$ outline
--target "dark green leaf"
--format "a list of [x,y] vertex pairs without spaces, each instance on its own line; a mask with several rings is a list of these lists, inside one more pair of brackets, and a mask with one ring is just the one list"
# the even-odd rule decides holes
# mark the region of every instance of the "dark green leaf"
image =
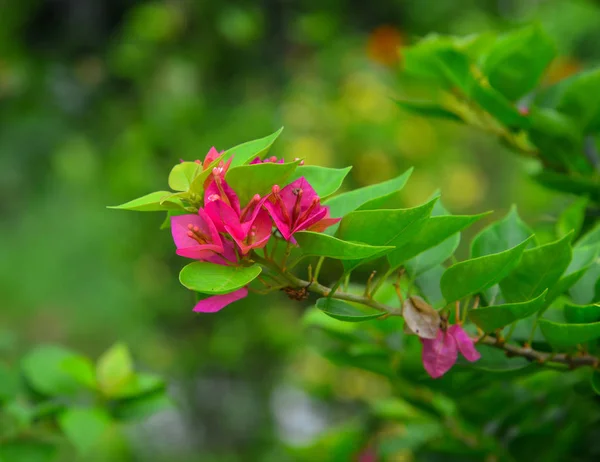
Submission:
[[340,300],[329,298],[321,298],[316,301],[316,306],[326,314],[331,317],[338,320],[348,322],[360,322],[378,318],[385,314],[385,313],[371,309],[361,309]]
[[533,299],[557,282],[568,267],[571,260],[571,249],[570,244],[571,236],[567,235],[560,240],[525,251],[520,262],[515,268],[500,284],[505,299],[510,302],[521,302]]
[[403,109],[413,114],[426,117],[434,118],[457,121],[462,121],[462,119],[456,114],[434,102],[424,101],[417,101],[397,100],[396,103]]
[[233,156],[231,167],[243,165],[247,163],[256,157],[263,158],[268,152],[272,145],[281,133],[284,127],[282,127],[274,133],[266,137],[244,143],[229,149],[225,153],[224,160],[227,160]]
[[539,26],[535,25],[510,32],[497,40],[485,57],[482,64],[482,70],[488,78],[491,85],[512,101],[519,99],[534,88],[545,70],[555,56],[556,50],[552,40]]
[[560,112],[576,120],[579,125],[586,128],[594,119],[600,111],[600,79],[600,69],[595,69],[590,71],[579,73],[567,80],[561,87],[562,93],[558,102],[556,109]]
[[4,364],[0,363],[0,405],[3,401],[7,401],[15,398],[19,390],[20,380],[17,371],[10,368]]
[[583,269],[570,273],[567,271],[568,274],[564,276],[555,284],[551,287],[546,298],[546,306],[549,306],[552,302],[565,293],[582,277],[586,270],[584,267]]
[[593,245],[600,244],[600,223],[599,223],[584,235],[581,239],[577,241],[577,247],[581,247]]
[[600,395],[600,371],[596,370],[592,371],[591,382],[592,387],[596,394]]
[[586,208],[588,203],[588,199],[585,196],[575,201],[561,213],[558,219],[556,227],[557,233],[559,237],[563,237],[573,231],[572,237],[576,238],[581,230],[584,221]]
[[298,166],[298,162],[286,163],[282,164],[270,162],[250,165],[243,165],[232,168],[230,168],[226,176],[227,181],[237,194],[242,206],[248,203],[256,193],[262,196],[271,192],[272,187],[277,184],[282,187],[289,182],[291,176]]
[[261,266],[255,265],[244,267],[240,266],[236,267],[220,265],[207,262],[198,261],[187,265],[181,270],[179,277],[181,284],[191,290],[206,294],[225,294],[234,291],[243,287],[256,278],[261,272]]
[[173,209],[185,210],[179,199],[175,198],[164,201],[162,200],[171,195],[172,193],[168,191],[158,191],[117,206],[110,206],[107,208],[139,211],[163,211]]
[[83,455],[90,454],[90,451],[100,442],[103,435],[110,427],[112,423],[109,415],[103,409],[95,408],[73,408],[65,411],[59,418],[59,424],[61,429],[67,438],[75,447],[79,453]]
[[532,176],[534,180],[546,187],[557,191],[579,195],[586,195],[596,201],[600,201],[600,182],[584,177],[562,174],[547,170],[544,170]]
[[473,363],[468,363],[465,361],[458,361],[462,364],[473,369],[489,372],[508,374],[529,367],[536,367],[523,357],[513,358],[508,358],[502,350],[486,345],[477,345],[476,348],[481,354],[481,358],[477,361]]
[[581,305],[577,305],[569,303],[566,303],[564,307],[564,315],[567,322],[577,324],[584,324],[598,322],[600,321],[600,304]]
[[484,307],[469,311],[470,319],[481,328],[485,332],[492,332],[516,321],[531,316],[540,310],[544,305],[546,290],[542,294],[532,300],[519,303],[513,303]]
[[352,168],[350,167],[339,169],[316,166],[299,166],[291,176],[288,182],[291,182],[302,177],[304,177],[313,188],[321,199],[323,199],[337,191],[340,187],[344,179]]
[[[358,208],[372,199],[387,195],[401,190],[408,180],[412,172],[411,168],[401,175],[393,179],[380,183],[368,186],[340,194],[329,199],[324,202],[330,209],[330,215],[333,217],[342,217]],[[332,226],[327,233],[332,235],[338,226]]]
[[475,294],[494,285],[503,279],[516,267],[529,240],[529,238],[520,244],[506,251],[485,256],[457,263],[446,270],[441,279],[441,289],[447,303],[453,302],[469,295]]
[[323,256],[342,260],[351,259],[364,259],[382,255],[395,248],[391,246],[375,246],[354,242],[344,241],[326,234],[306,231],[293,234],[305,256]]
[[539,323],[542,333],[549,343],[558,348],[572,346],[590,341],[600,337],[600,322],[585,324],[562,324],[544,319],[540,319]]
[[115,413],[118,420],[130,421],[143,419],[157,413],[174,407],[174,404],[167,394],[161,391],[151,393],[120,401],[116,405]]
[[57,449],[53,444],[33,441],[16,441],[0,443],[0,462],[51,462],[56,455]]

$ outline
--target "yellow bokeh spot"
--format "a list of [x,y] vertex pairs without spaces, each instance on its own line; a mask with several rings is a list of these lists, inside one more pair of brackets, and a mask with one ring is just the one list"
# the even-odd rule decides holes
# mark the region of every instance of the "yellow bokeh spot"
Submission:
[[412,207],[423,204],[430,198],[434,191],[438,190],[440,187],[440,181],[434,178],[435,173],[431,171],[423,169],[416,169],[412,174],[408,184],[402,191],[401,196],[402,194],[403,203],[408,207]]
[[361,185],[367,185],[381,182],[390,179],[396,175],[397,169],[391,156],[380,150],[372,150],[358,155],[354,163],[352,174],[356,181]]
[[343,106],[353,113],[357,117],[370,122],[379,123],[385,122],[391,120],[396,114],[393,101],[389,97],[389,89],[375,75],[365,72],[351,74],[343,84],[342,91],[342,100]]
[[285,151],[287,159],[300,158],[305,160],[305,164],[310,165],[328,166],[332,164],[332,159],[333,157],[331,147],[319,138],[308,136],[304,136],[293,139],[288,145]]
[[483,201],[488,188],[488,184],[486,178],[472,166],[466,165],[454,165],[448,167],[444,172],[442,179],[442,192],[445,204],[451,208],[462,209],[466,209],[479,204]]
[[404,120],[399,125],[399,129],[396,135],[395,140],[399,150],[404,158],[412,160],[427,158],[431,156],[435,151],[437,146],[437,135],[431,124],[427,119],[416,117]]

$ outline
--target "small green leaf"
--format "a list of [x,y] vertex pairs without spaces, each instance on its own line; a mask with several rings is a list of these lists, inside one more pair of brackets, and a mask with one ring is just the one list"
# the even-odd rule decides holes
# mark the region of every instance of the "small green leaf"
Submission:
[[407,260],[439,244],[447,239],[451,236],[465,229],[488,214],[482,214],[470,216],[450,215],[430,217],[424,224],[420,231],[408,242],[391,253],[387,257],[391,268],[397,268]]
[[99,358],[96,369],[97,380],[100,388],[105,395],[112,397],[119,395],[120,390],[127,386],[134,376],[133,363],[129,350],[124,344],[118,343],[114,345]]
[[581,230],[585,217],[586,208],[589,201],[586,197],[582,197],[573,202],[573,203],[562,212],[557,221],[556,228],[557,234],[559,237],[563,237],[573,231],[572,237],[575,238]]
[[321,233],[306,231],[294,233],[294,235],[304,256],[323,256],[342,260],[363,259],[382,255],[394,249],[394,246],[373,246],[366,244],[346,241]]
[[577,241],[577,247],[591,246],[592,245],[600,244],[600,223],[599,223],[585,234],[582,238]]
[[164,391],[159,391],[120,401],[115,405],[115,412],[117,419],[125,421],[131,421],[140,420],[167,409],[174,408],[174,403]]
[[67,438],[75,447],[80,455],[89,455],[91,450],[101,441],[102,437],[112,424],[111,419],[107,412],[102,409],[96,408],[72,408],[65,411],[58,419],[60,427]]
[[188,191],[194,179],[198,173],[202,171],[202,165],[195,162],[181,162],[173,167],[168,178],[168,183],[170,188],[175,191]]
[[531,316],[540,310],[544,305],[546,290],[535,299],[519,303],[513,303],[483,307],[469,311],[469,316],[473,322],[479,326],[485,332],[492,332],[516,321]]
[[419,101],[397,100],[396,102],[400,108],[401,108],[412,114],[432,118],[456,121],[462,122],[461,117],[437,103],[428,101]]
[[597,88],[600,88],[600,69],[593,69],[593,70],[582,72],[577,74],[563,82],[561,86],[561,95],[556,108],[558,111],[576,120],[581,127],[588,127],[600,111],[600,93]]
[[291,182],[302,177],[304,177],[313,188],[321,199],[323,199],[337,191],[340,187],[344,179],[352,168],[352,167],[342,168],[344,169],[329,168],[310,165],[312,166],[299,166],[291,176],[289,182]]
[[600,304],[581,305],[577,305],[569,303],[564,304],[564,315],[567,322],[577,324],[586,324],[600,321]]
[[141,373],[143,374],[135,374],[132,379],[127,381],[123,387],[120,387],[117,393],[113,394],[113,398],[129,398],[151,393],[164,388],[165,384],[163,379],[155,375]]
[[21,365],[24,375],[27,380],[36,391],[51,396],[65,394],[69,395],[77,392],[81,389],[81,385],[64,369],[63,365],[73,358],[77,358],[78,355],[68,350],[58,346],[49,345],[37,347],[23,358]]
[[283,130],[283,126],[279,130],[268,136],[241,144],[226,151],[223,159],[226,161],[233,157],[230,168],[244,165],[256,157],[263,158],[268,152],[272,145],[279,136]]
[[[401,247],[408,243],[423,227],[432,210],[437,198],[423,205],[409,209],[383,210],[355,211],[345,216],[340,224],[338,235],[345,240],[366,243],[370,245]],[[344,270],[349,271],[362,263],[358,260],[344,261]]]
[[244,165],[230,168],[226,176],[227,183],[234,189],[238,196],[242,206],[248,203],[255,194],[265,195],[271,192],[272,186],[276,184],[282,187],[289,182],[289,179],[298,166],[298,162],[293,162],[284,164],[274,163],[264,163],[249,165]]
[[556,54],[556,48],[551,38],[538,26],[534,25],[513,31],[499,38],[486,55],[482,64],[482,70],[487,76],[491,85],[512,101],[517,100],[534,88],[545,70]]
[[544,319],[540,319],[539,323],[542,333],[551,345],[557,348],[568,347],[594,340],[600,337],[600,322],[585,324],[564,324],[551,321]]
[[536,297],[548,288],[553,286],[558,281],[569,265],[572,256],[570,242],[571,236],[570,234],[557,241],[525,251],[522,256],[520,263],[514,269],[500,284],[505,299],[510,302],[520,302],[530,300]]
[[329,298],[321,298],[316,301],[316,306],[326,314],[335,319],[348,322],[360,322],[378,318],[386,313],[374,310],[360,309],[354,306],[340,300]]
[[158,191],[117,206],[110,206],[107,208],[140,211],[163,211],[173,209],[185,210],[179,199],[175,198],[163,201],[168,196],[172,195],[172,193],[168,191]]
[[[372,199],[387,195],[391,193],[395,193],[403,188],[411,175],[413,169],[410,169],[401,175],[393,179],[380,183],[368,186],[340,194],[326,200],[323,204],[330,207],[330,215],[333,217],[342,217],[355,210]],[[327,234],[332,234],[337,230],[337,226],[333,226],[328,230]]]
[[188,189],[192,193],[198,194],[202,194],[204,188],[204,184],[206,180],[210,175],[213,171],[214,168],[218,166],[223,159],[225,154],[223,153],[213,160],[210,164],[206,165],[202,165],[198,170],[191,181]]
[[520,244],[506,251],[485,256],[457,263],[446,270],[441,279],[441,289],[447,303],[453,302],[469,295],[472,295],[490,287],[504,279],[517,265],[528,243],[530,238],[528,238]]
[[82,356],[72,356],[65,359],[61,364],[62,369],[75,380],[82,385],[92,389],[95,389],[97,385],[94,366],[91,360]]
[[209,294],[225,294],[234,291],[243,287],[256,278],[261,272],[261,268],[258,264],[246,267],[240,266],[236,267],[220,265],[211,263],[198,261],[186,265],[181,271],[179,277],[181,284],[189,289],[200,293]]
[[515,128],[526,129],[530,126],[530,122],[529,118],[520,113],[516,106],[498,91],[485,82],[476,82],[470,90],[471,97],[484,109],[488,112],[500,122],[510,128]]
[[583,275],[588,268],[584,268],[579,270],[572,273],[567,272],[568,274],[564,276],[555,284],[551,287],[546,298],[546,306],[548,306],[555,300],[560,296],[567,292]]

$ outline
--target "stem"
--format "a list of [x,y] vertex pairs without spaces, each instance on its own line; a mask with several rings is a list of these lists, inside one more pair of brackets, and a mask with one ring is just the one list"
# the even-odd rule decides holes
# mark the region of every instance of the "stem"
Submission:
[[390,268],[378,279],[370,293],[371,293],[371,296],[375,296],[377,292],[383,285],[389,276],[393,273],[394,269]]
[[325,257],[321,256],[323,257],[320,257],[317,263],[314,273],[312,281],[317,282],[321,269],[322,266],[325,259]]

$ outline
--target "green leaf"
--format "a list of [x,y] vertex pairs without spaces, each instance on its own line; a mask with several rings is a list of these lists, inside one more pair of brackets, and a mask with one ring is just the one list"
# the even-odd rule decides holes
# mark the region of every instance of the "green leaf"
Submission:
[[504,279],[517,265],[528,243],[530,238],[529,238],[518,245],[506,251],[472,259],[454,264],[446,270],[441,279],[441,290],[447,303],[451,303],[464,297],[478,293],[490,287]]
[[15,398],[19,390],[20,382],[19,377],[16,370],[13,370],[4,364],[0,363],[0,404],[4,401],[11,400]]
[[234,147],[226,151],[224,155],[224,160],[226,161],[233,157],[230,168],[244,165],[256,157],[263,158],[268,152],[272,145],[279,136],[283,130],[283,126],[281,128],[269,136],[251,141],[249,141]]
[[[343,240],[362,242],[372,245],[401,247],[406,244],[421,230],[430,214],[437,198],[421,206],[409,209],[385,210],[355,211],[345,216],[341,222],[338,234]],[[358,260],[344,261],[344,268],[349,271],[362,263]]]
[[592,387],[596,394],[600,395],[600,371],[594,370],[592,373],[591,379],[591,383]]
[[567,271],[568,274],[564,276],[555,284],[551,287],[546,298],[546,306],[548,306],[555,300],[560,296],[567,292],[583,275],[588,268],[583,268],[583,269],[570,273]]
[[107,208],[140,211],[163,211],[173,209],[185,210],[180,200],[174,198],[162,202],[166,197],[172,195],[172,193],[168,191],[158,191],[117,206],[110,206]]
[[326,314],[335,319],[348,322],[360,322],[378,318],[386,313],[374,310],[360,309],[354,306],[340,300],[329,298],[321,298],[316,301],[316,306]]
[[600,304],[580,305],[566,303],[564,306],[564,315],[567,322],[577,324],[586,324],[600,321]]
[[510,374],[529,367],[538,367],[537,365],[533,365],[526,359],[521,357],[513,358],[508,358],[502,350],[486,345],[477,345],[476,349],[481,353],[481,359],[473,363],[467,363],[466,360],[461,363],[472,369],[500,374],[501,373],[504,378],[504,374]]
[[600,257],[594,264],[590,265],[579,280],[571,287],[570,294],[574,301],[579,304],[587,304],[596,301],[600,301],[596,297],[596,287],[600,278]]
[[562,212],[557,221],[556,228],[557,234],[559,237],[563,237],[573,231],[572,237],[575,238],[580,233],[585,217],[585,213],[589,200],[585,197],[581,197],[574,202]]
[[558,281],[569,265],[572,256],[570,242],[571,236],[570,234],[557,241],[525,251],[520,262],[510,274],[500,283],[503,295],[508,302],[520,302],[530,300],[536,297],[548,288],[553,286]]
[[540,319],[539,324],[542,333],[551,345],[557,348],[568,347],[594,340],[600,337],[600,322],[585,324],[564,324],[551,321],[544,319]]
[[581,72],[570,78],[561,85],[562,92],[556,108],[560,112],[576,120],[579,125],[587,128],[600,111],[600,93],[598,90],[600,87],[600,69],[595,69],[589,71]]
[[65,370],[63,365],[68,361],[79,356],[73,352],[58,346],[47,345],[37,347],[25,356],[22,361],[21,366],[26,379],[37,392],[47,395],[53,396],[65,394],[69,395],[77,393],[81,389],[81,385]]
[[460,242],[460,234],[457,233],[436,246],[423,252],[409,260],[404,265],[408,274],[412,277],[416,277],[443,263],[451,257],[455,252]]
[[390,264],[391,268],[397,268],[409,259],[419,254],[424,251],[433,247],[449,238],[451,236],[465,229],[488,214],[483,214],[469,216],[451,215],[431,217],[426,221],[421,229],[411,240],[388,255],[388,260]]
[[246,267],[240,266],[236,267],[220,265],[211,263],[198,261],[186,265],[181,271],[179,277],[181,284],[187,288],[200,293],[209,294],[225,294],[234,291],[243,287],[256,278],[261,272],[261,268],[258,264]]
[[596,201],[600,201],[600,182],[589,178],[563,174],[547,170],[545,170],[533,175],[533,179],[545,187],[558,191],[578,195],[587,196]]
[[24,441],[13,441],[2,443],[0,443],[0,462],[51,462],[55,457],[57,449],[53,444],[34,441],[22,440]]
[[302,250],[304,256],[323,256],[342,260],[351,259],[364,259],[382,255],[395,248],[391,246],[375,246],[354,242],[344,241],[326,234],[306,231],[293,234]]
[[519,99],[534,88],[545,70],[556,54],[555,46],[551,38],[538,26],[534,25],[510,32],[499,38],[489,51],[483,60],[482,69],[487,76],[491,85],[512,101]]
[[94,366],[91,360],[82,356],[72,356],[67,358],[62,362],[61,366],[63,370],[79,383],[84,386],[93,389],[95,389],[97,385],[96,376]]
[[350,167],[339,169],[314,166],[299,166],[291,176],[289,182],[291,182],[302,177],[304,177],[316,192],[318,196],[322,199],[336,192],[340,187],[344,179],[352,168]]
[[118,396],[120,391],[134,378],[133,362],[129,350],[124,344],[118,343],[114,345],[99,358],[96,369],[97,380],[100,388],[105,395],[111,397]]
[[283,163],[265,163],[241,166],[230,168],[226,176],[227,183],[234,189],[238,196],[242,206],[248,203],[255,194],[265,195],[271,192],[272,186],[276,184],[282,187],[289,182],[288,180],[297,167],[299,162]]
[[530,121],[528,117],[520,113],[518,109],[499,92],[490,86],[485,82],[476,82],[470,90],[470,95],[482,108],[488,112],[500,122],[510,128],[516,128],[525,129],[530,126]]
[[194,179],[198,173],[202,171],[202,165],[195,162],[181,162],[173,167],[168,178],[168,183],[170,188],[175,191],[188,191]]
[[474,310],[469,311],[469,318],[476,324],[485,332],[492,332],[516,321],[531,316],[540,310],[544,305],[546,290],[537,297],[531,300],[519,303],[512,303],[478,308]]
[[117,419],[127,421],[140,420],[167,409],[174,408],[174,403],[164,391],[160,391],[120,401],[115,405],[115,412]]
[[112,397],[121,399],[124,398],[130,398],[154,392],[163,388],[164,388],[165,384],[163,379],[155,375],[142,373],[143,374],[136,374],[121,387],[119,389]]
[[[412,168],[397,177],[387,181],[346,192],[325,200],[324,205],[330,206],[330,215],[333,217],[342,217],[351,212],[359,208],[359,207],[372,199],[376,198],[400,191],[405,185],[409,178],[412,172]],[[333,234],[338,226],[333,226],[328,230],[328,234]]]
[[204,165],[199,168],[196,173],[193,177],[190,183],[188,188],[190,192],[198,194],[202,194],[204,188],[204,184],[206,180],[210,175],[213,171],[214,168],[218,166],[223,159],[225,154],[223,153],[216,158],[208,165]]
[[592,245],[600,244],[600,223],[599,223],[584,235],[581,239],[577,241],[577,247],[591,246]]
[[81,455],[88,455],[93,448],[101,441],[102,437],[112,424],[111,419],[107,412],[102,409],[96,408],[72,408],[65,411],[58,419],[60,427],[67,438],[75,447]]
[[504,251],[517,245],[533,235],[533,231],[521,220],[518,214],[516,206],[512,206],[507,215],[502,219],[492,224],[484,229],[473,238],[471,245],[471,257],[481,257],[487,255]]
[[428,101],[417,101],[397,100],[396,102],[399,107],[409,112],[409,113],[425,117],[456,121],[462,122],[462,118],[437,103]]
[[437,265],[420,274],[415,278],[415,284],[419,287],[420,291],[431,305],[439,308],[443,306],[444,300],[440,287],[441,283],[441,279],[446,269],[441,265]]

